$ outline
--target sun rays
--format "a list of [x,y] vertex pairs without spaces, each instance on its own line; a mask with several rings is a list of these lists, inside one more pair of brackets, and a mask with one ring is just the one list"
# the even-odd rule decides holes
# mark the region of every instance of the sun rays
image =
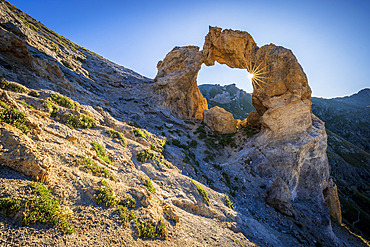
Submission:
[[256,64],[253,64],[250,62],[247,67],[249,74],[248,76],[252,81],[253,86],[256,90],[258,85],[259,88],[262,88],[261,84],[266,84],[266,80],[271,78],[265,76],[268,72],[265,71],[266,67],[267,66],[261,67],[261,65],[262,63],[256,66]]

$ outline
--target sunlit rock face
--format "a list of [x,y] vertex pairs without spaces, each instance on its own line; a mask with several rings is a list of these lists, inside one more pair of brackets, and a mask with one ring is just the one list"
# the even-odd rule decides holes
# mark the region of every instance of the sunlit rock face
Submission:
[[247,69],[253,76],[253,90],[252,102],[258,113],[262,127],[266,130],[271,131],[274,136],[283,136],[299,133],[304,131],[311,127],[311,91],[308,85],[307,78],[296,58],[290,50],[280,46],[276,46],[272,44],[258,48],[250,33],[228,29],[224,30],[217,27],[210,27],[203,48],[203,61],[208,66],[214,65],[215,61],[221,64],[225,64],[232,68]]
[[204,123],[214,131],[214,132],[224,134],[234,133],[236,132],[237,120],[235,120],[232,114],[221,107],[216,106],[212,108],[204,111]]
[[167,108],[174,114],[184,119],[192,119],[199,120],[203,119],[203,111],[208,109],[206,100],[201,93],[197,85],[197,75],[202,63],[202,53],[199,49],[199,47],[193,46],[188,46],[184,47],[176,47],[170,52],[166,56],[164,60],[159,62],[157,66],[158,72],[155,79],[156,83],[155,88],[163,98],[163,105]]

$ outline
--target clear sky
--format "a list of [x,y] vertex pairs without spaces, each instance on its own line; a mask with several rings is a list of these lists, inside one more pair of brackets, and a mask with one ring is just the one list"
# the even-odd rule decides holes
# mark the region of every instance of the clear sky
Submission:
[[[348,95],[370,86],[370,0],[309,0],[305,1],[295,0],[248,0],[240,1],[232,0],[224,1],[214,0],[210,1],[202,0],[187,1],[167,0],[163,1],[157,0],[148,1],[132,0],[128,1],[108,0],[103,1],[93,0],[10,0],[11,3],[58,33],[78,44],[101,55],[114,62],[134,70],[147,77],[154,78],[156,73],[156,66],[174,46],[195,45],[202,47],[209,25],[241,30],[249,32],[259,46],[272,43],[291,49],[302,66],[308,78],[314,96],[323,97],[331,97]],[[208,83],[229,84],[233,82],[248,92],[253,92],[245,70],[231,69],[224,65],[209,67],[203,65],[198,78],[198,83]]]

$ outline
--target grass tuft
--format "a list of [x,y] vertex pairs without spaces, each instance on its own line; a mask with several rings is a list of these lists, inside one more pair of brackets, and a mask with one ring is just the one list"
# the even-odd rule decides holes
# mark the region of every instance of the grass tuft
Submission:
[[95,161],[89,158],[87,158],[83,156],[82,156],[72,162],[75,164],[75,165],[83,167],[84,171],[88,173],[90,173],[95,176],[108,178],[115,182],[119,181],[117,179],[110,170],[109,171],[106,167],[98,165]]
[[79,105],[75,102],[67,97],[63,96],[59,94],[55,93],[56,94],[51,94],[50,97],[60,106],[70,109],[78,109],[79,107]]
[[83,129],[91,128],[95,128],[96,126],[95,119],[84,114],[82,114],[79,116],[72,114],[68,114],[67,118],[64,120],[64,124],[70,128],[72,129],[79,128],[85,128]]
[[105,132],[110,136],[110,137],[119,142],[120,142],[123,147],[126,147],[127,146],[127,142],[125,138],[122,133],[118,132],[114,130],[109,130]]
[[23,86],[19,85],[15,83],[10,82],[2,78],[0,81],[0,88],[3,89],[10,91],[16,92],[19,93],[23,93],[27,92],[27,89]]
[[156,193],[156,189],[153,185],[151,180],[149,179],[147,179],[146,183],[146,187],[149,188],[147,189],[154,193]]
[[225,198],[226,206],[230,207],[229,208],[234,210],[234,208],[233,204],[227,195],[225,195]]
[[116,199],[112,189],[106,181],[102,179],[101,182],[102,185],[96,190],[96,194],[95,199],[98,205],[104,204],[108,207],[117,205],[116,204]]
[[146,149],[138,153],[137,158],[138,161],[142,163],[147,162],[145,161],[150,160],[154,159],[155,155],[155,154],[150,151],[149,149]]
[[0,210],[2,210],[4,214],[4,216],[9,217],[14,216],[21,208],[21,200],[17,198],[3,198],[1,199],[0,200]]
[[149,222],[146,221],[142,222],[136,222],[136,226],[138,231],[138,236],[143,238],[147,238],[150,239],[158,237],[159,238],[166,239],[168,234],[166,228],[166,227],[162,220],[160,220],[157,224],[153,224]]
[[202,196],[204,201],[205,201],[208,206],[210,206],[210,200],[207,193],[203,187],[202,187],[192,179],[191,178],[192,183],[197,187],[198,191]]
[[100,144],[95,141],[91,144],[93,145],[96,152],[97,156],[107,163],[113,165],[112,161],[107,157],[105,150],[105,148]]
[[[30,130],[26,124],[26,119],[27,115],[24,113],[14,108],[8,108],[0,108],[0,122],[4,122],[12,125],[19,129],[24,133],[28,133],[31,131]],[[0,105],[3,107],[7,106],[5,103]]]

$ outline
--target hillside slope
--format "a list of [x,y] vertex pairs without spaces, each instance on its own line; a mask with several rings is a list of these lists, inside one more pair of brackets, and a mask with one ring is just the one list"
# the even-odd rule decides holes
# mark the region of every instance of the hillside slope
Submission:
[[[236,134],[223,135],[214,133],[200,121],[187,121],[175,116],[158,102],[159,97],[153,88],[154,80],[142,76],[131,70],[115,64],[53,32],[39,22],[5,1],[1,0],[0,5],[0,144],[0,244],[7,246],[223,246],[338,246],[365,245],[362,241],[337,224],[330,222],[327,205],[312,206],[315,201],[296,200],[289,204],[294,215],[287,216],[265,202],[274,179],[260,174],[270,171],[263,152],[273,152],[277,143],[264,143],[266,149],[260,150],[254,145],[259,134],[252,136],[240,130]],[[318,130],[298,139],[293,149],[308,140],[312,140],[323,129],[318,119],[315,126]],[[315,144],[326,146],[322,134]]]

